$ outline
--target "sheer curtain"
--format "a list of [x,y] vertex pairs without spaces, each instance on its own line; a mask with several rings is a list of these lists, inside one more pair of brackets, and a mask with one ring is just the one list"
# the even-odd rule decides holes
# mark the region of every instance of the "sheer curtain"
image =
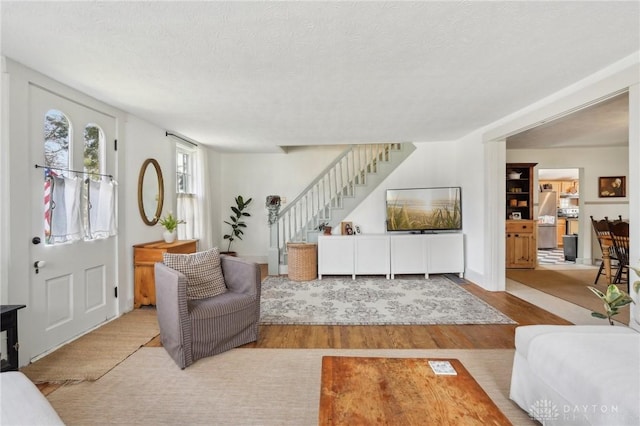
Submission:
[[206,149],[201,147],[197,147],[194,152],[193,183],[193,193],[181,193],[177,194],[177,217],[187,222],[178,226],[178,239],[199,239],[199,250],[211,248],[212,238],[211,214],[208,201],[209,186],[208,181],[209,171],[207,153]]
[[83,228],[81,212],[82,179],[75,177],[51,176],[51,196],[49,217],[50,219],[50,235],[47,242],[49,244],[80,240],[83,236]]

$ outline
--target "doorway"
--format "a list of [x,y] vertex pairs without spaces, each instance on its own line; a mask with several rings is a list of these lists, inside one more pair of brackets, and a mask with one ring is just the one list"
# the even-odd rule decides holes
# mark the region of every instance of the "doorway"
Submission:
[[538,170],[539,195],[538,200],[538,233],[537,237],[538,245],[538,265],[575,264],[578,257],[578,242],[580,231],[579,221],[580,213],[580,185],[578,168],[546,168]]
[[97,212],[102,206],[101,215],[108,215],[113,212],[91,188],[98,186],[99,192],[103,192],[102,180],[94,181],[95,177],[108,181],[104,172],[114,169],[116,152],[112,144],[108,149],[106,141],[115,139],[116,122],[114,117],[34,85],[29,85],[29,123],[31,135],[31,163],[41,166],[32,170],[30,186],[30,209],[32,240],[30,247],[31,279],[30,320],[35,338],[31,350],[31,358],[41,355],[117,315],[116,282],[117,245],[115,236],[96,225],[107,221],[98,219]]

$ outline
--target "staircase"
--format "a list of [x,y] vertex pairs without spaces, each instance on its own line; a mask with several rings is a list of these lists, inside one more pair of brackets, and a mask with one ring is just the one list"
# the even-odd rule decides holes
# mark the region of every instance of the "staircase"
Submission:
[[280,273],[280,265],[287,265],[287,242],[316,242],[318,235],[323,232],[319,229],[321,223],[334,228],[357,206],[401,163],[416,149],[412,143],[393,143],[391,144],[374,144],[352,145],[346,149],[309,185],[286,207],[279,212],[277,219],[271,227],[271,239],[269,253],[269,275],[276,275]]

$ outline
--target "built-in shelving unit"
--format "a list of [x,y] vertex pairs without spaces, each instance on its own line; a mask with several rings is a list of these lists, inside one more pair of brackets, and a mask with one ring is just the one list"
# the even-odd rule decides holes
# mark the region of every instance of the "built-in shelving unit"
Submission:
[[521,220],[533,220],[533,214],[534,167],[538,163],[506,163],[506,215],[505,220],[514,219],[514,212],[516,217],[519,213]]
[[506,260],[506,268],[535,268],[537,261],[537,224],[533,216],[534,168],[537,163],[506,163],[506,237],[505,248]]

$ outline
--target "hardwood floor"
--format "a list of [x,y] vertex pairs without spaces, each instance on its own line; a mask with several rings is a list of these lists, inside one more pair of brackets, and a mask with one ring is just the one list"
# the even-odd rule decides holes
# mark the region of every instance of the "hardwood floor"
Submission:
[[[378,326],[265,325],[260,327],[259,341],[242,346],[242,348],[281,348],[392,349],[514,349],[514,331],[517,325],[450,325]],[[571,323],[532,304],[522,300],[506,292],[489,292],[474,284],[465,284],[465,289],[502,312],[520,325],[543,324],[558,324],[563,325]],[[44,383],[37,385],[44,395],[56,390],[60,385]],[[146,343],[147,347],[162,347],[159,336]],[[266,277],[266,264],[262,269],[262,279]]]
[[[451,325],[379,326],[264,325],[260,327],[259,341],[242,346],[246,348],[327,348],[378,349],[492,349],[514,348],[514,332],[516,325]],[[541,324],[572,324],[567,321],[536,306],[522,300],[506,292],[489,292],[474,284],[468,283],[464,288],[514,320],[520,325]],[[161,346],[159,338],[155,338],[147,346]],[[266,264],[262,269],[262,278],[266,277]]]

